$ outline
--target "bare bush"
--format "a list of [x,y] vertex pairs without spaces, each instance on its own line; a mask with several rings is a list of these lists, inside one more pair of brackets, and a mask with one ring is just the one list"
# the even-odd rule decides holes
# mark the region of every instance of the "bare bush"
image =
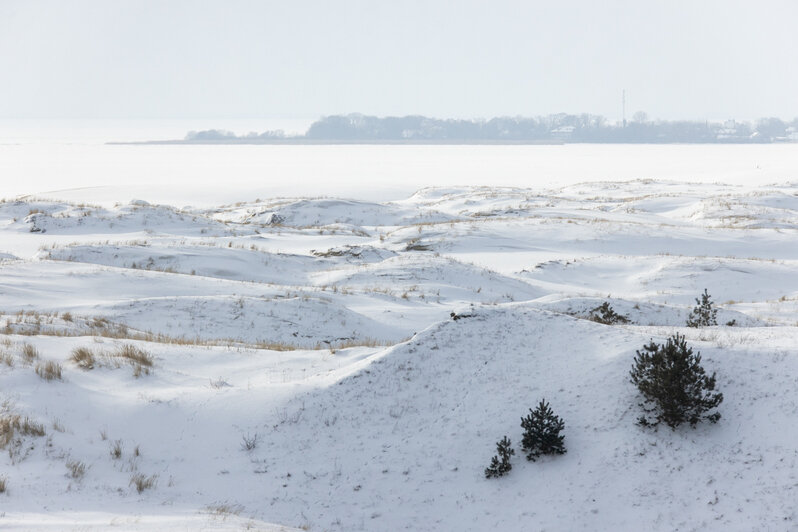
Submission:
[[241,446],[242,450],[249,451],[253,450],[257,447],[259,435],[256,433],[251,436],[249,434],[242,436],[242,442]]
[[7,490],[7,477],[5,476],[0,476],[0,494],[5,493]]

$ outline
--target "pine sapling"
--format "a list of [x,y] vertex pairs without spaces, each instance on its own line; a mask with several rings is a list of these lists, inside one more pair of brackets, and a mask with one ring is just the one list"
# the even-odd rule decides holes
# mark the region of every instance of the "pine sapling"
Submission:
[[638,424],[645,426],[656,425],[662,421],[673,429],[683,423],[687,422],[694,427],[702,418],[714,424],[720,417],[720,412],[708,413],[722,402],[723,395],[715,391],[715,374],[708,376],[700,364],[701,356],[686,345],[684,336],[675,335],[667,340],[663,346],[652,341],[636,354],[630,376],[631,382],[636,385],[645,399],[640,405],[646,414],[639,418]]
[[503,476],[509,472],[512,468],[512,464],[510,462],[510,456],[514,455],[515,451],[511,446],[511,441],[505,435],[497,444],[497,454],[492,457],[490,466],[485,469],[485,478],[494,478]]
[[546,401],[542,399],[536,410],[530,409],[530,413],[521,419],[521,425],[524,430],[522,441],[522,448],[526,453],[527,460],[534,461],[541,455],[562,454],[566,452],[564,445],[564,435],[559,434],[564,428],[564,423],[562,419],[555,415]]
[[713,326],[717,325],[717,318],[716,320],[717,309],[713,308],[713,304],[706,288],[700,299],[696,298],[696,305],[689,315],[686,325],[695,328],[707,326]]
[[590,313],[589,319],[598,323],[609,325],[620,323],[628,323],[629,320],[626,316],[616,313],[606,300],[603,304],[591,310]]

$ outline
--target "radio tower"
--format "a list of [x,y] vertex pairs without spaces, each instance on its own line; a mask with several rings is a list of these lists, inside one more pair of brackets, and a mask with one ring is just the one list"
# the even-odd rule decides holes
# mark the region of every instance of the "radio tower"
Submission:
[[623,127],[625,128],[627,124],[625,116],[625,105],[626,101],[625,94],[625,89],[623,89],[622,94],[622,119]]

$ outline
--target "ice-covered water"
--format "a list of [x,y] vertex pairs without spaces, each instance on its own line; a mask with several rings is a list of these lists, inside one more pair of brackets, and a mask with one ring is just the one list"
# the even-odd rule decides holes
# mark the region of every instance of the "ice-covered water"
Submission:
[[653,179],[759,185],[798,180],[798,144],[746,145],[593,145],[589,144],[480,146],[467,145],[435,146],[380,145],[266,146],[107,145],[106,141],[181,138],[187,130],[220,127],[240,133],[282,127],[287,130],[302,130],[302,124],[267,121],[225,122],[209,121],[135,122],[83,122],[38,125],[30,122],[0,122],[0,198],[31,194],[75,200],[101,202],[126,201],[133,198],[176,204],[208,205],[273,196],[341,196],[373,200],[390,200],[406,197],[419,188],[429,186],[482,185],[550,188],[585,181]]

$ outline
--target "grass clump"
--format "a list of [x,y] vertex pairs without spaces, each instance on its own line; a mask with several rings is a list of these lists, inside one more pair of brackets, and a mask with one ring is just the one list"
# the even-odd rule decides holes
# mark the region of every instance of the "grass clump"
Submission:
[[32,344],[24,343],[21,349],[21,354],[24,361],[29,364],[32,363],[39,358],[39,353],[37,349]]
[[96,364],[96,358],[92,350],[86,347],[79,347],[72,350],[70,357],[70,361],[74,362],[78,367],[84,370],[90,370],[94,368]]
[[151,354],[131,344],[124,344],[117,349],[113,356],[130,364],[134,370],[134,376],[138,377],[143,374],[149,374],[154,364],[154,360]]
[[148,476],[141,473],[137,473],[132,475],[130,480],[129,485],[135,486],[137,492],[141,494],[144,490],[153,488],[155,486],[157,479],[157,475]]
[[33,421],[28,417],[22,418],[19,414],[5,413],[0,416],[0,449],[6,448],[10,443],[14,441],[16,435],[43,437],[46,433],[44,426]]
[[62,380],[62,367],[59,363],[52,361],[48,361],[46,362],[37,364],[35,368],[36,374],[45,381]]
[[112,443],[110,454],[113,459],[120,459],[122,456],[122,444],[121,440],[116,440]]
[[76,480],[82,479],[85,475],[87,468],[85,462],[72,460],[65,463],[68,470],[68,475],[72,478]]

